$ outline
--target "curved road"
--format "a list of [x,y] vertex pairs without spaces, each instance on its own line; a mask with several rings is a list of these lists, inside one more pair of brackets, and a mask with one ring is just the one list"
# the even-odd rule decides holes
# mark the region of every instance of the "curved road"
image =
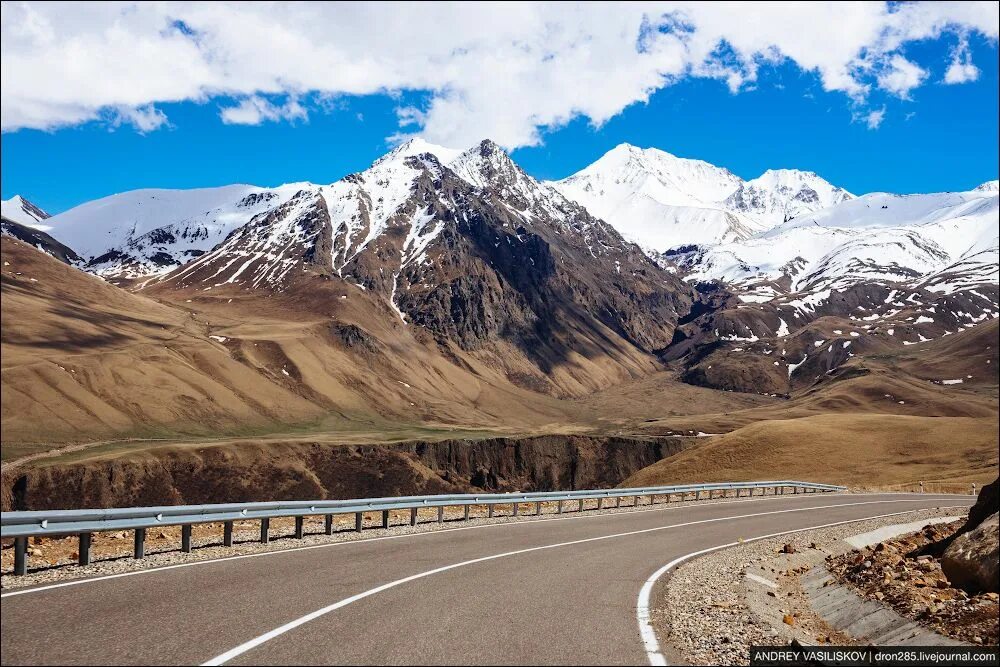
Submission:
[[688,506],[676,503],[615,514],[590,513],[337,543],[146,571],[134,576],[89,579],[73,585],[4,592],[0,612],[0,663],[5,664],[590,664],[649,664],[636,615],[638,594],[648,578],[664,564],[691,553],[742,539],[937,506],[971,506],[972,496],[900,494],[866,495],[810,494],[724,501]]

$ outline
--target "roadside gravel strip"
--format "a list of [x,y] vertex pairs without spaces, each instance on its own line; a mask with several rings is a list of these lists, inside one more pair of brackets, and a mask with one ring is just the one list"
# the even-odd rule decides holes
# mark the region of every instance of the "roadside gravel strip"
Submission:
[[[662,580],[652,593],[650,620],[659,641],[677,649],[685,661],[695,665],[747,665],[751,645],[782,645],[796,639],[806,644],[817,644],[817,634],[831,634],[816,618],[801,618],[789,605],[788,614],[795,613],[794,625],[775,626],[756,614],[746,599],[745,571],[753,565],[771,560],[787,543],[800,552],[807,550],[813,545],[827,543],[891,525],[957,514],[956,508],[941,508],[899,513],[889,516],[789,534],[743,544],[710,553],[678,565],[668,579]],[[775,604],[791,605],[794,601],[783,601]],[[968,508],[964,505],[958,508],[963,512]]]
[[[859,532],[872,517],[972,502],[972,498],[908,494],[802,494],[643,506],[638,509],[473,521],[396,528],[357,535],[312,536],[303,541],[283,540],[290,548],[244,544],[251,553],[182,562],[82,579],[65,579],[2,592],[0,611],[0,663],[15,664],[644,664],[648,659],[636,617],[636,595],[655,569],[684,555],[758,536],[848,522]],[[162,558],[187,558],[192,555],[162,554]],[[131,559],[100,564],[107,568]]]

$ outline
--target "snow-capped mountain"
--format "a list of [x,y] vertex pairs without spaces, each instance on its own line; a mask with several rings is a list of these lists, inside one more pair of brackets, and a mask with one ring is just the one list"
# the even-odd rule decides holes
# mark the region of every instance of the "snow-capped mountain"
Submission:
[[2,202],[2,209],[0,217],[0,234],[18,239],[39,250],[71,265],[78,266],[82,264],[82,259],[71,249],[38,228],[50,215],[31,202],[18,195],[10,199]]
[[700,160],[680,158],[656,148],[643,149],[629,144],[621,144],[608,152],[591,165],[554,185],[567,196],[577,200],[599,217],[609,217],[629,199],[642,195],[663,205],[680,206],[710,206],[724,199],[742,183],[742,179],[729,171]]
[[[754,237],[737,242],[698,247],[665,254],[663,258],[693,282],[723,280],[736,294],[738,300],[691,323],[677,333],[685,342],[669,352],[674,356],[702,349],[689,367],[688,380],[731,390],[765,386],[779,393],[817,381],[849,361],[854,352],[912,345],[955,334],[1000,315],[998,277],[1000,250],[998,193],[979,189],[968,192],[902,196],[881,193],[866,195],[791,220]],[[781,349],[780,360],[771,356],[775,349]],[[720,340],[724,347],[711,347]]]
[[833,205],[851,197],[846,191],[830,184],[814,173],[795,170],[769,170],[756,179],[745,181],[729,171],[702,161],[680,158],[657,149],[642,149],[623,143],[580,172],[551,184],[569,198],[583,205],[593,214],[611,223],[628,239],[656,253],[693,244],[716,244],[743,240],[796,216]]
[[727,209],[752,216],[764,223],[785,222],[799,216],[836,205],[854,197],[845,190],[832,185],[814,173],[790,169],[768,170],[758,178],[742,183],[723,203]]
[[898,196],[884,193],[867,195],[794,219],[749,239],[700,248],[685,254],[675,253],[672,260],[686,267],[692,280],[718,279],[737,284],[787,278],[789,291],[842,287],[863,280],[898,282],[912,280],[944,270],[955,262],[978,256],[982,258],[997,246],[998,195],[978,190],[972,192]]
[[0,202],[0,215],[8,220],[24,225],[33,226],[38,224],[49,218],[49,214],[31,202],[18,195],[16,195],[10,199]]
[[582,338],[607,336],[594,327],[606,327],[639,349],[652,350],[667,346],[679,313],[690,304],[692,290],[624,239],[609,225],[524,172],[497,146],[488,140],[462,153],[414,140],[390,152],[367,169],[327,186],[305,186],[283,203],[256,214],[213,249],[182,266],[144,282],[148,289],[213,290],[236,289],[286,291],[302,276],[330,275],[382,298],[389,314],[473,350],[505,338],[533,354],[547,355],[561,328],[571,325]]
[[988,192],[996,192],[1000,191],[1000,181],[996,180],[992,180],[981,184],[975,188],[975,191]]
[[250,221],[253,217],[283,204],[306,184],[292,184],[269,189],[243,185],[187,190],[143,189],[110,196],[89,202],[47,219],[36,227],[49,233],[84,257],[91,272],[108,277],[137,278],[171,270],[214,248],[234,230]]
[[[919,343],[997,317],[998,197],[995,180],[969,192],[901,196],[879,193],[856,197],[808,172],[774,169],[746,183],[723,168],[623,145],[575,176],[556,183],[538,182],[489,140],[464,151],[435,146],[416,138],[393,149],[364,170],[327,185],[297,183],[273,188],[239,185],[197,190],[139,190],[87,203],[52,218],[33,217],[30,225],[5,221],[3,231],[72,264],[167,300],[219,300],[254,295],[279,305],[285,298],[327,312],[329,296],[364,309],[364,319],[389,332],[405,328],[445,349],[455,345],[535,386],[578,393],[658,366],[654,355],[680,363],[688,381],[726,389],[786,393],[792,386],[836,369],[858,350]],[[29,211],[21,199],[11,210]],[[825,343],[822,356],[811,346]]]

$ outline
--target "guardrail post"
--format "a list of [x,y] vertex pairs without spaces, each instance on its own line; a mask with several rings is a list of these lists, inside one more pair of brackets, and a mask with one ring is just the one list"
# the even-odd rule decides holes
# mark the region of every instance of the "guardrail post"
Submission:
[[304,532],[304,517],[298,515],[295,519],[295,530],[294,535],[296,539],[302,539]]
[[557,514],[562,514],[563,512],[563,501],[559,500],[561,501],[557,501]]
[[514,502],[512,508],[512,515],[516,518],[519,514],[519,504],[516,502]]
[[333,535],[333,520],[334,518],[332,514],[327,514],[324,518],[324,530],[326,535]]
[[603,502],[604,498],[602,497],[598,497],[597,502],[597,509],[602,511],[603,507]]
[[382,528],[388,529],[390,524],[390,515],[389,510],[382,510]]
[[701,498],[701,491],[699,490],[695,492],[695,500],[700,500]]
[[190,524],[181,526],[182,533],[181,536],[181,548],[183,553],[190,553],[192,549],[191,541],[192,533],[192,527]]
[[15,545],[14,575],[22,576],[27,574],[27,568],[28,556],[27,551],[28,537],[14,537]]
[[437,508],[437,523],[443,523],[444,519],[444,513],[445,507],[442,505]]
[[417,506],[410,509],[410,525],[413,526],[417,525],[418,514],[418,510]]
[[233,547],[233,521],[225,521],[224,524],[223,539],[223,543],[225,547]]
[[651,505],[655,504],[655,495],[650,495],[649,498],[649,504]]
[[466,504],[465,506],[464,504],[463,515],[463,520],[469,520],[470,514],[470,505]]
[[355,512],[355,528],[356,532],[362,532],[363,526],[363,512]]
[[540,515],[541,513],[541,502],[539,501],[535,503],[535,515]]
[[266,517],[261,519],[260,530],[260,543],[265,544],[269,543],[269,518]]
[[85,532],[79,534],[78,555],[78,564],[82,566],[85,565],[89,565],[91,561],[91,553],[92,533]]
[[620,508],[621,501],[621,497],[616,495],[615,500],[615,509]]
[[493,519],[495,511],[495,508],[493,504],[488,504],[488,517]]
[[144,552],[146,529],[144,528],[136,528],[134,531],[134,551],[133,555],[135,559],[140,559],[144,557]]
[[578,512],[580,512],[584,511],[584,500],[580,499],[578,503]]

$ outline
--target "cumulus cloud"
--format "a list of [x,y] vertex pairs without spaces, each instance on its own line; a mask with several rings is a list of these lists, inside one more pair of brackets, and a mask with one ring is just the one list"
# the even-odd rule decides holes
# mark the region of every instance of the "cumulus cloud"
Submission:
[[240,100],[238,105],[220,109],[220,117],[224,124],[258,125],[265,121],[296,120],[308,120],[308,113],[296,98],[290,98],[284,105],[277,105],[262,97],[256,95]]
[[978,79],[980,72],[979,68],[974,65],[971,60],[971,54],[968,43],[967,37],[963,36],[957,47],[952,53],[952,59],[943,79],[946,84],[959,84],[974,81]]
[[[543,131],[582,117],[598,127],[630,105],[646,101],[654,92],[690,76],[717,79],[735,93],[755,85],[760,69],[787,62],[816,75],[825,90],[847,94],[851,105],[867,105],[875,89],[904,97],[927,79],[925,68],[901,56],[906,43],[940,37],[944,33],[998,37],[997,2],[925,3],[710,3],[688,2],[571,5],[539,3],[484,4],[292,3],[43,3],[3,2],[0,127],[5,131],[27,128],[48,129],[105,118],[111,109],[148,110],[136,126],[150,128],[163,115],[151,105],[188,100],[203,102],[222,95],[240,101],[221,110],[222,122],[253,123],[307,118],[304,98],[317,102],[346,95],[391,94],[418,90],[426,103],[399,110],[400,134],[419,134],[436,143],[465,146],[487,135],[508,148],[539,143]],[[959,61],[963,67],[974,68],[966,48]]]
[[928,72],[919,66],[897,53],[891,57],[886,68],[878,76],[878,83],[879,87],[903,99],[909,99],[911,90],[919,86],[928,77]]
[[110,121],[112,126],[130,125],[142,135],[169,124],[167,117],[163,112],[151,105],[145,107],[133,108],[124,107],[116,108],[112,111]]

